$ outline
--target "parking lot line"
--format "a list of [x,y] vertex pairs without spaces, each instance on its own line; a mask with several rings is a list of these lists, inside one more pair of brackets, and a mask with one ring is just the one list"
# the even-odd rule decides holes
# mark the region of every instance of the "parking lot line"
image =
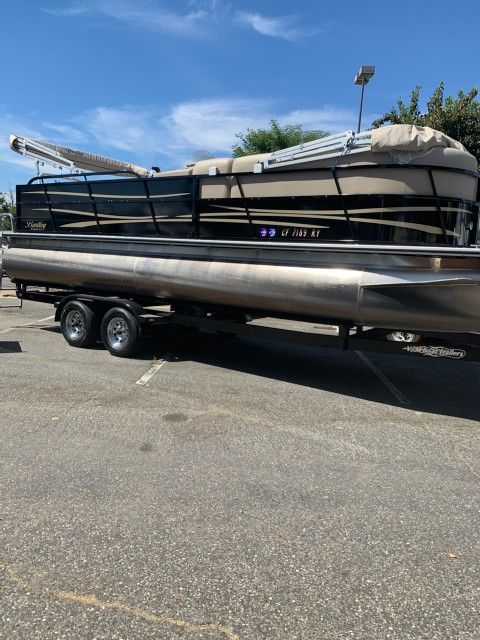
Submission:
[[137,380],[135,384],[143,386],[147,384],[152,377],[156,374],[159,369],[163,367],[165,363],[169,361],[170,354],[167,354],[164,358],[157,361],[150,367],[148,371]]
[[370,369],[399,402],[407,406],[412,405],[409,401],[402,393],[387,377],[387,376],[376,367],[363,352],[356,351],[355,352],[365,365],[369,367]]
[[33,320],[27,323],[21,325],[17,325],[0,331],[0,335],[16,329],[24,327],[29,327],[32,325],[38,324],[42,322],[44,322],[48,320],[54,319],[55,315],[50,315],[52,316],[47,317],[37,320]]

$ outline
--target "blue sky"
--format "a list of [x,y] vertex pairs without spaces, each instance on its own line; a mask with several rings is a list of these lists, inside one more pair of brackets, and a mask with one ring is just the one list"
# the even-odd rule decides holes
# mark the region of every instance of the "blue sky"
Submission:
[[480,0],[396,0],[344,0],[340,3],[322,0],[87,0],[0,0],[2,91],[0,95],[0,191],[27,180],[34,172],[33,163],[8,150],[8,133],[15,132],[149,166],[158,165],[164,169],[182,166],[195,149],[207,149],[215,154],[229,154],[237,132],[267,124],[270,117],[336,132],[355,127],[359,93],[352,79],[360,64],[375,64],[376,75],[366,90],[365,125],[392,106],[400,96],[406,97],[415,84],[423,84],[425,97],[443,79],[450,94],[480,83],[478,44]]

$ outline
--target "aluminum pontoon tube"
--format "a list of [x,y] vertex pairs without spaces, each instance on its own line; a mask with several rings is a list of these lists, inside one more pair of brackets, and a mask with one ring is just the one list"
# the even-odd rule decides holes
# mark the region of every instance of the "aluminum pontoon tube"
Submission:
[[316,266],[257,264],[245,261],[239,262],[116,255],[8,247],[4,254],[4,268],[9,276],[23,282],[38,282],[55,286],[78,287],[127,295],[146,295],[169,300],[181,300],[264,310],[276,313],[294,313],[379,327],[420,331],[443,331],[460,332],[477,331],[480,327],[480,277],[478,269],[441,269],[434,272],[423,269],[387,269],[345,268],[341,266]]

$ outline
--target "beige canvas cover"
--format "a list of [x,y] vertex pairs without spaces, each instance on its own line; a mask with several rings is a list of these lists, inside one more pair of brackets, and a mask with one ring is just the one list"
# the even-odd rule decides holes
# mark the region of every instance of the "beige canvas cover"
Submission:
[[422,127],[406,124],[396,124],[371,130],[371,148],[372,152],[382,152],[401,151],[419,153],[424,153],[435,147],[439,147],[454,148],[466,152],[465,147],[460,143],[452,138],[441,132],[428,127]]

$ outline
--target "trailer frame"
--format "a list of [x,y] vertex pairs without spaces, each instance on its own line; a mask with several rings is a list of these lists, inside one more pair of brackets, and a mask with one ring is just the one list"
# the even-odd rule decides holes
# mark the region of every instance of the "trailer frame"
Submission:
[[[181,301],[169,301],[170,311],[150,308],[162,304],[161,300],[146,298],[123,298],[108,294],[103,295],[86,291],[71,290],[29,289],[29,285],[17,282],[17,297],[21,300],[35,301],[52,304],[55,308],[55,321],[59,321],[67,304],[76,301],[87,305],[100,318],[113,309],[120,309],[133,317],[138,325],[139,347],[142,339],[153,334],[162,326],[169,325],[216,332],[228,335],[285,342],[318,348],[328,348],[438,359],[450,359],[480,362],[480,333],[446,333],[430,332],[422,334],[419,341],[409,342],[388,340],[387,336],[392,334],[392,329],[371,328],[329,319],[271,313],[192,303]],[[311,326],[311,331],[276,327],[258,323],[266,318],[299,321]],[[123,355],[114,352],[105,344],[113,355]]]

